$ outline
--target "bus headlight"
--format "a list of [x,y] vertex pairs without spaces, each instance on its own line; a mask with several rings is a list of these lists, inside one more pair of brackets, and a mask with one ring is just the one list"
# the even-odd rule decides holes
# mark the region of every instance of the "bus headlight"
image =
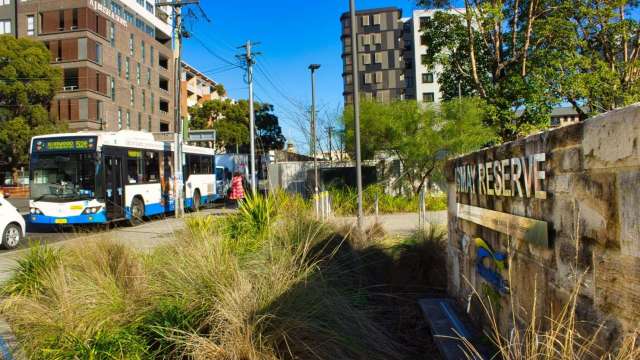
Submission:
[[42,213],[40,209],[33,207],[31,207],[30,210],[30,214],[35,215],[42,215]]
[[100,211],[102,207],[100,206],[96,206],[98,207],[89,207],[85,208],[82,214],[87,215],[91,214],[95,214]]

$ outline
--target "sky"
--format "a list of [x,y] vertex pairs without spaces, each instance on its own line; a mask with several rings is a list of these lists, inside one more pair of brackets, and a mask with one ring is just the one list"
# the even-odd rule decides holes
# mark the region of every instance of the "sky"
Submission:
[[[230,97],[236,99],[248,99],[248,89],[244,79],[245,71],[231,65],[237,62],[236,56],[245,50],[236,48],[249,40],[260,43],[252,50],[262,53],[255,58],[257,63],[254,76],[254,92],[256,100],[273,104],[285,136],[301,150],[306,148],[304,138],[300,130],[300,114],[311,105],[311,85],[309,64],[316,63],[322,66],[316,73],[316,102],[320,118],[336,112],[343,104],[340,15],[349,9],[349,0],[321,0],[311,1],[277,0],[265,1],[251,0],[239,1],[201,0],[201,5],[210,22],[201,15],[197,7],[189,6],[195,16],[185,16],[185,26],[193,35],[184,41],[182,59],[214,80],[224,85]],[[403,9],[403,16],[408,16],[415,7],[413,0],[356,0],[357,10],[381,7],[395,6]]]

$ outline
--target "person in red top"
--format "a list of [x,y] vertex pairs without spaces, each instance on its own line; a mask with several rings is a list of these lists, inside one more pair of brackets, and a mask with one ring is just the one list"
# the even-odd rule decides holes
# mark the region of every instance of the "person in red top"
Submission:
[[236,171],[233,176],[231,183],[231,190],[229,198],[235,202],[235,206],[238,207],[240,201],[244,198],[244,194],[243,179],[240,173]]

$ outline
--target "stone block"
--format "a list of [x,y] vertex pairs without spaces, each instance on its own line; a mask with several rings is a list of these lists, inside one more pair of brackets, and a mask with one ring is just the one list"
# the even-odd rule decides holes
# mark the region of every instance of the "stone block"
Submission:
[[621,321],[626,330],[636,330],[640,319],[640,275],[640,258],[615,254],[611,253],[597,256],[594,265],[595,280],[596,306],[604,312],[613,315]]
[[559,168],[559,172],[574,172],[582,170],[582,152],[580,147],[574,147],[562,149],[552,152],[552,156],[555,161],[557,161],[557,166],[554,168]]
[[618,210],[620,218],[620,246],[622,254],[636,257],[640,257],[640,170],[636,169],[618,173]]
[[608,168],[617,167],[640,166],[640,155],[638,147],[640,139],[640,105],[636,105],[609,112],[586,121],[584,127],[584,137],[582,143],[586,169]]

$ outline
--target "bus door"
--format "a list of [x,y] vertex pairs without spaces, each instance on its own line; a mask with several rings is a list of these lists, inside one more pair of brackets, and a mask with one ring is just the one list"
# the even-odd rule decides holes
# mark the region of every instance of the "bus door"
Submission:
[[124,218],[125,214],[124,209],[124,188],[122,172],[123,166],[123,161],[121,157],[116,155],[105,155],[104,159],[105,167],[105,193],[108,220]]

